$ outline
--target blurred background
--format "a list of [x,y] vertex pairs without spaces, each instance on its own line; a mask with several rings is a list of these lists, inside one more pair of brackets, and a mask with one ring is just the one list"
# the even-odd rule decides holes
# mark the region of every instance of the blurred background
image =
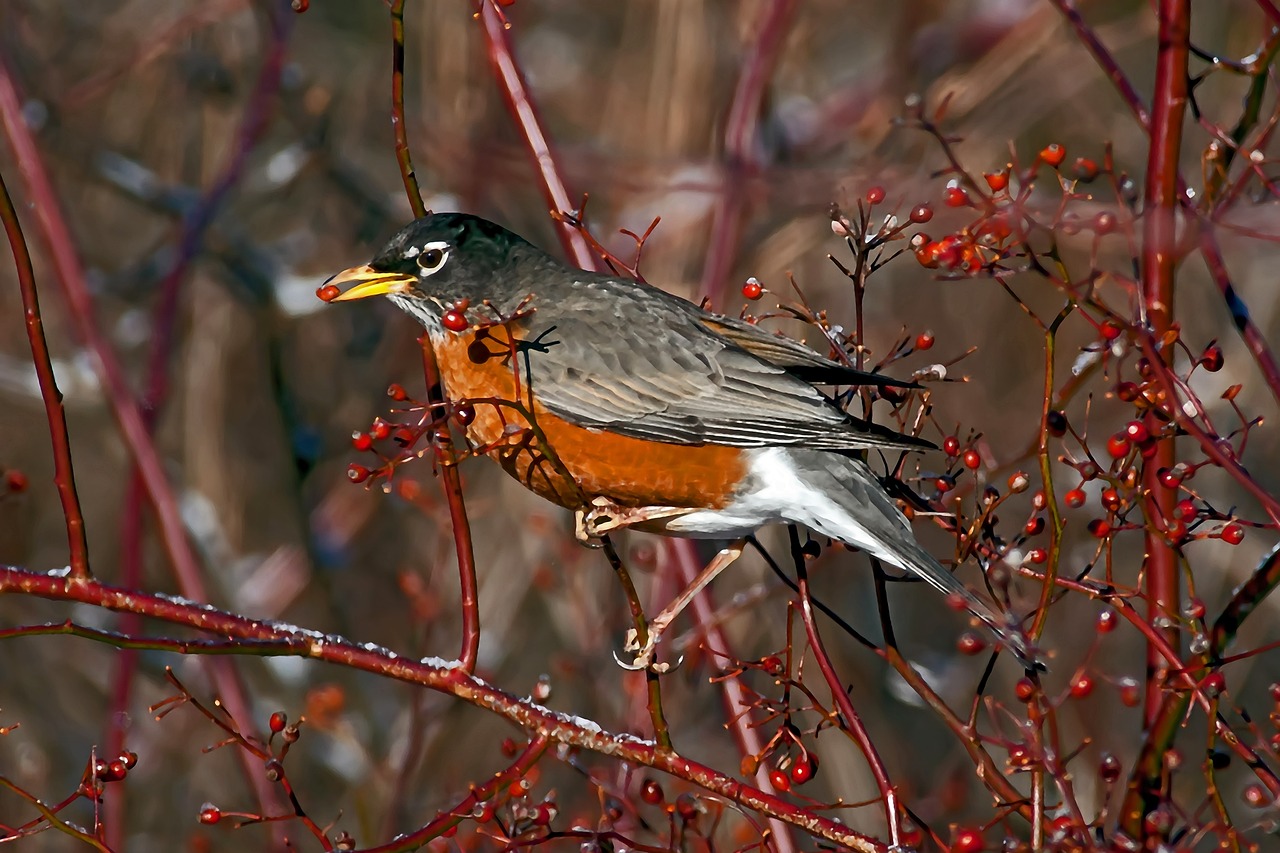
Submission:
[[[446,508],[427,462],[396,475],[422,484],[417,501],[348,483],[352,433],[387,411],[390,382],[423,393],[415,326],[388,304],[323,305],[313,293],[328,275],[366,259],[410,214],[397,168],[390,117],[391,29],[385,3],[320,0],[299,16],[262,1],[2,0],[0,55],[94,293],[93,316],[142,396],[158,340],[169,385],[155,414],[157,441],[215,605],[385,645],[404,655],[453,657],[458,643],[456,567]],[[849,256],[828,222],[832,203],[851,211],[872,185],[886,189],[885,212],[941,201],[944,159],[934,139],[894,123],[912,93],[933,107],[949,96],[945,127],[971,170],[992,172],[1053,142],[1099,161],[1111,143],[1117,168],[1142,179],[1147,138],[1052,4],[1033,0],[730,2],[723,0],[523,0],[505,8],[512,40],[572,194],[588,193],[591,230],[626,258],[628,237],[662,217],[643,254],[648,281],[736,314],[747,275],[788,299],[786,273],[838,323],[853,323],[851,289],[825,255]],[[308,812],[371,843],[420,824],[505,761],[498,746],[511,727],[451,698],[298,660],[240,659],[261,731],[272,710],[311,718],[290,765]],[[618,730],[647,731],[642,684],[612,663],[629,617],[603,555],[575,544],[571,519],[479,460],[463,467],[481,574],[482,674],[520,696],[547,677],[553,705]],[[531,160],[495,81],[481,27],[467,2],[416,2],[406,12],[408,137],[428,208],[476,212],[560,252]],[[977,349],[954,369],[973,381],[940,385],[932,395],[938,425],[982,432],[984,457],[1011,470],[1034,435],[1044,391],[1041,333],[992,281],[941,281],[906,255],[873,277],[867,300],[867,345],[879,359],[900,335],[932,331],[937,345],[893,368],[898,375]],[[128,850],[245,849],[266,841],[264,830],[197,827],[199,803],[247,807],[251,801],[228,750],[201,755],[220,735],[193,712],[153,721],[146,708],[171,693],[161,669],[171,664],[195,691],[211,690],[195,663],[144,653],[126,717],[115,720],[140,758],[127,799]],[[52,801],[73,789],[91,745],[104,742],[116,651],[78,639],[44,638],[0,642],[0,725],[22,725],[0,740],[0,774]],[[0,168],[23,214],[68,417],[95,574],[118,582],[131,461],[36,228],[12,148],[0,146]],[[30,487],[0,497],[0,561],[40,570],[66,565],[66,540],[12,265],[0,265],[0,467],[23,471]],[[989,804],[958,741],[868,652],[834,639],[841,671],[907,800],[936,828],[983,813]],[[985,660],[956,654],[963,619],[933,596],[901,584],[890,590],[900,644],[964,715]],[[1197,260],[1180,271],[1179,315],[1192,346],[1221,338],[1228,368],[1198,386],[1213,403],[1229,384],[1243,381],[1242,410],[1270,417],[1275,407]],[[713,586],[734,657],[753,659],[784,647],[788,593],[753,556]],[[1117,679],[1144,675],[1138,635],[1119,631],[1098,667],[1111,681],[1061,714],[1067,741],[1089,728],[1088,763],[1106,749],[1130,757],[1140,737],[1138,711],[1122,705]],[[705,658],[696,655],[664,683],[677,746],[718,768],[739,762]],[[1145,98],[1149,96],[1156,34],[1148,2],[1079,4]],[[1230,58],[1258,50],[1266,28],[1254,1],[1195,3],[1195,43]],[[1274,244],[1222,235],[1234,284],[1266,334],[1274,331]],[[879,636],[870,576],[862,556],[831,552],[816,576],[821,596],[871,636]],[[1215,610],[1275,540],[1263,530],[1236,547],[1194,544],[1197,593]],[[823,772],[806,795],[855,801],[875,796],[862,761],[843,740],[819,738]],[[1065,680],[1090,647],[1096,608],[1069,599],[1049,623],[1055,677]],[[662,541],[635,534],[624,541],[649,605],[660,607],[676,589],[661,573]],[[116,617],[22,598],[0,601],[4,626],[67,618],[109,628]],[[746,67],[765,69],[757,130],[743,147],[725,129]],[[1103,437],[1126,418],[1101,378],[1067,410]],[[1196,90],[1207,120],[1231,125],[1247,83],[1223,72]],[[584,781],[549,761],[541,787],[561,789],[563,809],[593,824],[599,808]],[[1257,702],[1280,668],[1260,656],[1230,671],[1234,700]],[[173,576],[149,520],[143,540],[143,587],[173,591]],[[1264,486],[1277,486],[1274,436],[1257,429],[1245,459]],[[1207,473],[1200,485],[1218,507],[1262,517],[1233,487]],[[1063,300],[1037,277],[1013,282],[1030,306],[1052,317]],[[1060,344],[1062,376],[1096,330],[1071,321]],[[1206,135],[1190,123],[1183,174],[1195,185]],[[1232,214],[1259,231],[1277,230],[1271,208],[1246,202]],[[1115,574],[1133,582],[1139,541],[1117,546]],[[750,65],[765,22],[777,29],[776,57]],[[1065,570],[1082,571],[1096,544],[1070,539]],[[879,808],[841,813],[857,829],[882,832]],[[1242,648],[1266,641],[1271,606],[1244,629]],[[1102,788],[1086,772],[1076,781],[1082,802],[1101,808]],[[196,249],[182,247],[182,221],[208,215]],[[27,807],[0,792],[0,823],[20,822]],[[18,849],[70,850],[70,840],[49,832]],[[1133,273],[1120,244],[1098,266]],[[1015,603],[1029,609],[1038,590],[1015,586]],[[274,51],[283,58],[276,83],[262,68]],[[181,266],[171,308],[161,283]],[[618,767],[586,756],[584,764],[618,778]],[[1018,672],[1000,666],[993,684],[1006,689]],[[1088,239],[1063,244],[1087,265]],[[946,554],[946,537],[925,531],[925,543]],[[1203,747],[1204,729],[1189,733],[1189,754]],[[937,453],[920,461],[927,474],[945,464]]]

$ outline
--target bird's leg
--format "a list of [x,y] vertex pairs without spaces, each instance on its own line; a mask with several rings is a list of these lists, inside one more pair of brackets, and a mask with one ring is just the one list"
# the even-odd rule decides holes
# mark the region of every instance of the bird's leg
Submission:
[[654,651],[659,638],[675,619],[711,581],[742,555],[747,539],[740,539],[717,554],[688,586],[656,617],[649,623],[646,642],[641,644],[635,629],[629,629],[624,650],[636,655],[631,663],[622,663],[623,668],[638,670],[654,667],[657,671],[665,671],[667,665],[654,665],[652,661]]
[[660,506],[632,507],[620,505],[606,497],[599,496],[592,499],[590,510],[579,509],[575,513],[575,535],[583,544],[588,544],[610,532],[646,522],[687,514],[691,511],[689,508]]

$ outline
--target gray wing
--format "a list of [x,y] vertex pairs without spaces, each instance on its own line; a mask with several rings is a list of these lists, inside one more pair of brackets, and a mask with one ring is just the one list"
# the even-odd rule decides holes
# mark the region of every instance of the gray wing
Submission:
[[870,385],[882,387],[915,388],[921,387],[916,383],[892,378],[878,373],[862,371],[822,356],[801,342],[768,331],[737,318],[714,314],[710,314],[701,319],[701,324],[756,356],[807,382],[819,384],[846,385]]
[[[717,444],[744,447],[794,445],[833,450],[932,447],[926,442],[847,416],[807,382],[757,356],[699,322],[706,314],[690,303],[644,284],[580,274],[583,278],[552,304],[533,298],[535,310],[527,325],[540,334],[539,345],[525,347],[528,377],[533,394],[554,414],[578,425],[604,429],[623,435],[683,445]],[[608,340],[609,346],[592,346],[590,342]]]

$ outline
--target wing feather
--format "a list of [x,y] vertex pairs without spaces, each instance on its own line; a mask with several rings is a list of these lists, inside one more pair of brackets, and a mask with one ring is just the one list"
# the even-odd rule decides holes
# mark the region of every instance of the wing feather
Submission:
[[[774,344],[775,336],[742,323],[752,332],[722,335],[699,307],[644,284],[581,273],[566,296],[551,304],[534,301],[535,312],[525,321],[528,339],[554,325],[556,343],[525,350],[533,393],[551,412],[573,423],[635,437],[686,445],[716,444],[745,447],[790,445],[836,450],[930,447],[929,443],[847,416],[809,383],[788,371],[788,366],[805,364],[813,368],[839,367],[796,342]],[[754,352],[741,345],[755,334],[773,346]],[[769,363],[770,353],[783,353],[788,364]],[[609,340],[609,346],[591,347],[588,341]],[[652,323],[635,323],[635,317],[650,317]],[[799,349],[813,355],[807,362]]]

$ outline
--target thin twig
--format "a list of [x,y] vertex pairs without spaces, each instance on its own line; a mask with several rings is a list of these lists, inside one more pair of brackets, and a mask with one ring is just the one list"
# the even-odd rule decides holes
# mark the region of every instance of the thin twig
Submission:
[[91,578],[84,520],[75,483],[69,436],[62,396],[56,382],[40,309],[31,258],[16,211],[2,176],[0,176],[0,216],[11,247],[24,308],[25,326],[48,423],[54,458],[54,479],[62,507],[68,541],[71,574],[77,578]]

